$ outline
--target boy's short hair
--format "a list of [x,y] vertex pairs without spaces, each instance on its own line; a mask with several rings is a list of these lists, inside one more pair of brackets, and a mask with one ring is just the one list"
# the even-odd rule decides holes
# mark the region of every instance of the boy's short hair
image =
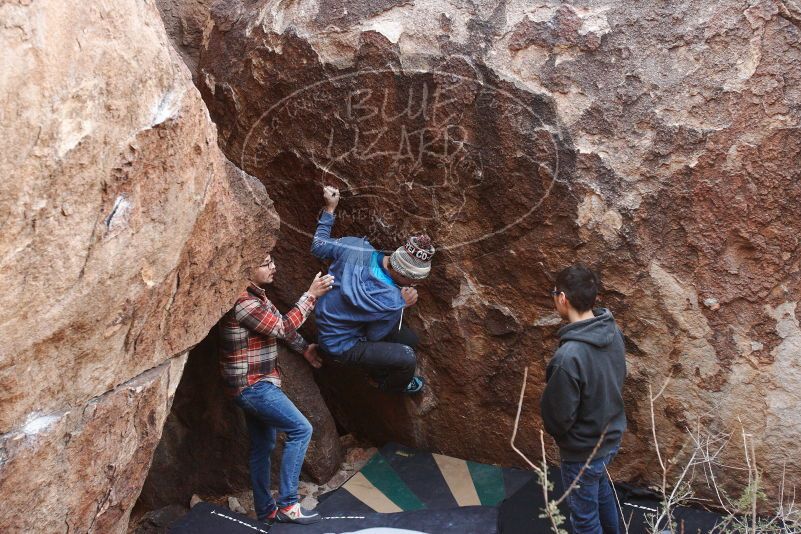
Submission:
[[592,309],[596,299],[600,286],[600,279],[598,275],[583,264],[579,263],[563,269],[557,276],[555,282],[557,290],[564,292],[567,299],[573,307],[579,312],[584,312]]

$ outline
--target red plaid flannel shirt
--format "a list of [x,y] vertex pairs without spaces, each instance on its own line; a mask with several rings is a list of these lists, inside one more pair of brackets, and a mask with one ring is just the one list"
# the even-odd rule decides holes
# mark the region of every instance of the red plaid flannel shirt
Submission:
[[280,387],[280,376],[277,360],[277,347],[276,338],[281,338],[295,351],[303,354],[308,344],[297,331],[313,310],[316,300],[310,293],[304,293],[295,305],[286,315],[282,315],[266,296],[264,290],[252,283],[238,298],[234,306],[223,318],[220,323],[221,352],[220,365],[227,392],[234,397],[244,388],[262,380],[271,381]]

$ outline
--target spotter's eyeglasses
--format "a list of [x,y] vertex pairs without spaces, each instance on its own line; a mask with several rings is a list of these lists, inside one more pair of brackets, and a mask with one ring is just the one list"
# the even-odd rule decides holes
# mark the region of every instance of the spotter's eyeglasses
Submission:
[[550,291],[550,295],[553,297],[557,297],[558,295],[562,293],[562,291],[555,289]]

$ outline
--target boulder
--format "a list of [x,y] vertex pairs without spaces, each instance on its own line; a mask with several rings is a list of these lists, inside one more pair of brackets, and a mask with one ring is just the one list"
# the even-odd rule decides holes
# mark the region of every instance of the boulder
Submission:
[[0,235],[0,405],[0,532],[38,531],[123,532],[147,471],[189,348],[200,342],[240,291],[249,266],[259,261],[274,243],[279,220],[262,185],[227,161],[217,146],[216,131],[185,66],[171,47],[154,3],[123,0],[110,5],[47,2],[2,4],[0,38],[5,54],[0,88],[3,94],[0,152],[2,231]]
[[144,481],[152,453],[158,442],[186,357],[184,353],[80,406],[34,419],[20,429],[4,435],[2,446],[3,460],[0,472],[0,493],[3,497],[3,513],[0,517],[4,532],[126,532],[129,514]]
[[[419,286],[420,301],[404,318],[423,338],[417,355],[429,389],[421,399],[390,398],[368,387],[360,375],[341,369],[323,375],[324,388],[340,425],[378,442],[393,440],[483,462],[521,463],[509,444],[524,367],[531,369],[518,445],[536,458],[539,448],[538,400],[559,323],[549,293],[555,272],[579,260],[597,268],[605,282],[599,303],[612,309],[626,335],[629,369],[625,397],[630,424],[613,474],[632,481],[650,484],[661,479],[651,436],[649,392],[671,381],[653,408],[663,455],[670,457],[687,450],[687,428],[700,424],[714,432],[750,433],[769,493],[777,494],[785,463],[787,484],[801,484],[801,471],[793,461],[801,452],[801,421],[797,409],[801,380],[795,356],[799,347],[799,219],[793,215],[801,199],[801,11],[796,1],[686,2],[681,6],[636,2],[563,4],[408,2],[299,1],[287,5],[263,0],[212,4],[213,27],[200,54],[197,82],[220,133],[220,145],[230,159],[265,183],[285,226],[275,254],[293,268],[294,281],[283,285],[286,303],[321,266],[308,256],[325,183],[344,190],[333,235],[364,235],[379,249],[390,252],[412,231],[427,231],[439,246],[430,280]],[[727,460],[743,465],[743,454],[735,442]],[[733,470],[727,480],[744,482],[744,472]]]

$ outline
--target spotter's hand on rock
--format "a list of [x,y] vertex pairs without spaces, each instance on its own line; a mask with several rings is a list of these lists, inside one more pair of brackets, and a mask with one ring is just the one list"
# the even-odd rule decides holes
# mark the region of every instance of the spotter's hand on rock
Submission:
[[329,291],[333,287],[334,281],[334,276],[329,274],[323,275],[319,272],[318,272],[309,288],[308,292],[318,299],[320,297]]

